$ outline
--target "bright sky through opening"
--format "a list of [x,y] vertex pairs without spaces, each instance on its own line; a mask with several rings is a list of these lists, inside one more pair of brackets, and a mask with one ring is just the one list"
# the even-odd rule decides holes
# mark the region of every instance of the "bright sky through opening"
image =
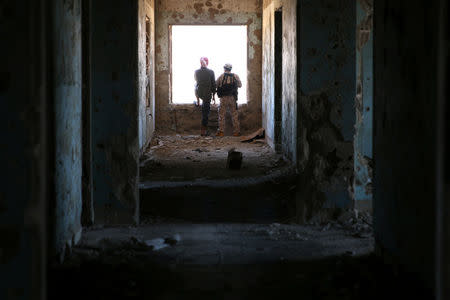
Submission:
[[228,26],[224,25],[209,26],[197,25],[192,26],[188,25],[172,25],[172,34],[172,100],[174,104],[192,103],[196,100],[194,90],[195,85],[194,74],[195,70],[200,69],[200,57],[205,56],[209,59],[209,68],[214,71],[216,79],[223,73],[223,67],[225,63],[231,63],[233,66],[232,73],[236,73],[240,77],[243,86],[239,89],[238,104],[247,103],[247,26],[235,25]]

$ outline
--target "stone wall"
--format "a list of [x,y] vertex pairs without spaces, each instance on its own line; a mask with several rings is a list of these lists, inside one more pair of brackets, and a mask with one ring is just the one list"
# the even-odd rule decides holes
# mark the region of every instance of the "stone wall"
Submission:
[[[240,105],[239,114],[241,125],[241,132],[248,132],[261,126],[261,44],[262,35],[261,30],[262,4],[260,0],[234,0],[230,1],[216,0],[202,0],[198,1],[180,0],[156,0],[156,83],[156,126],[157,130],[168,133],[178,132],[193,133],[198,133],[200,127],[201,111],[192,105],[171,105],[170,74],[169,24],[190,25],[248,25],[248,103]],[[216,112],[212,112],[210,119],[215,118]]]

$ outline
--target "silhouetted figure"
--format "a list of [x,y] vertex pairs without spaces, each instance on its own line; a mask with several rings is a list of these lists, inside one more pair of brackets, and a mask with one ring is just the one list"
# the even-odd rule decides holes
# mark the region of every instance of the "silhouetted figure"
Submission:
[[214,71],[207,68],[209,62],[207,57],[200,58],[201,68],[195,71],[195,78],[196,82],[195,93],[197,100],[197,105],[200,105],[200,98],[202,101],[202,111],[201,132],[201,136],[207,136],[208,117],[209,118],[211,98],[212,98],[215,105],[215,96],[216,88]]

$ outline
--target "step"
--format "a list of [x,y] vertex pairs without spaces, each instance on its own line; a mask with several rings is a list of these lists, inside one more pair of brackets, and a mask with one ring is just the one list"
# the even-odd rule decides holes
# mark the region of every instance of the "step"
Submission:
[[295,192],[295,185],[297,178],[294,168],[283,168],[264,176],[229,179],[219,179],[209,180],[144,182],[140,184],[140,210],[142,215],[154,216],[179,219],[196,222],[229,222],[262,223],[280,222],[289,218],[292,211],[292,198]]

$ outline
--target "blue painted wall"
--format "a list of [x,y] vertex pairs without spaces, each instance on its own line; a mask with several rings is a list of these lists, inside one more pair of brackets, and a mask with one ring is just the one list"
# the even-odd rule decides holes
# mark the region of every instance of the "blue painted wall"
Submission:
[[79,240],[81,233],[81,218],[82,202],[81,179],[82,174],[81,125],[81,118],[82,100],[81,96],[82,80],[81,47],[81,0],[54,1],[53,36],[53,46],[54,50],[53,61],[54,88],[55,136],[55,181],[56,203],[55,245],[57,253],[63,253],[66,247],[70,247]]
[[350,208],[354,202],[348,188],[352,186],[353,164],[353,143],[355,120],[355,102],[356,86],[355,82],[356,2],[352,0],[301,0],[299,7],[299,11],[297,15],[298,25],[298,100],[300,104],[298,109],[298,161],[301,179],[300,187],[301,193],[299,206],[310,207],[309,211],[322,208]]
[[102,0],[94,0],[92,4],[92,97],[93,105],[92,118],[93,172],[95,223],[131,223],[138,222],[138,160],[139,156],[138,95],[138,16],[138,0],[117,0],[112,6],[110,1]]
[[355,130],[354,153],[355,157],[354,162],[354,193],[355,207],[362,209],[371,209],[372,203],[372,190],[373,128],[373,29],[373,23],[372,19],[373,13],[373,5],[372,1],[365,0],[363,1],[357,1],[357,31],[356,54],[356,80],[357,84],[356,105],[356,121]]
[[308,95],[320,92],[326,92],[327,100],[331,105],[330,120],[339,131],[344,141],[353,141],[355,118],[354,114],[355,74],[355,21],[356,15],[355,0],[323,0],[319,1],[309,0],[302,0],[300,10],[300,37],[304,43],[300,43],[301,66],[300,71],[300,89],[303,95]]

